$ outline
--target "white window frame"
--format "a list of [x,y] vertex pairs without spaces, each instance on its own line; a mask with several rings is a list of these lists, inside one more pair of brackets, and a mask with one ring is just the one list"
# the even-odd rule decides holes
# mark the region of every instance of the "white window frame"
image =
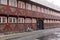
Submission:
[[32,23],[37,23],[37,20],[36,19],[32,19]]
[[[8,20],[9,23],[16,23],[17,21],[18,20],[14,17],[9,17]],[[12,18],[12,22],[9,22],[10,18]],[[15,19],[15,22],[13,22],[13,19]]]
[[[8,17],[0,17],[1,18],[1,22],[0,23],[7,23],[7,18]],[[3,18],[6,18],[5,21],[6,22],[3,22]]]
[[31,4],[26,3],[26,9],[31,10]]
[[0,4],[8,5],[7,4],[7,0],[0,0]]
[[21,1],[18,1],[18,8],[22,8],[25,9],[25,3]]
[[31,23],[32,19],[31,21],[31,18],[25,18],[25,23]]
[[44,13],[44,8],[41,8],[41,12]]
[[32,5],[32,11],[38,11],[36,9],[38,8],[34,5]]
[[37,7],[37,11],[40,12],[40,7]]
[[[17,0],[9,0],[9,6],[12,6],[17,7]],[[14,2],[11,2],[12,1]]]
[[25,4],[26,3],[22,2],[22,8],[25,9]]
[[22,6],[21,1],[18,1],[18,8],[22,8]]
[[[18,18],[18,23],[24,23],[24,18]],[[20,21],[19,22],[19,20],[20,20]]]
[[44,23],[47,23],[47,20],[44,20]]

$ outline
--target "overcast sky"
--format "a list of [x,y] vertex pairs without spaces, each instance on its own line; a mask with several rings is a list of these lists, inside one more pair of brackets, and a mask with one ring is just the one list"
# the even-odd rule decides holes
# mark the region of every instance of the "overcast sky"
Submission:
[[[46,0],[47,1],[56,5],[60,7],[60,0]],[[39,1],[37,0],[32,0],[35,1]],[[45,1],[45,0],[44,0],[44,1]]]
[[60,7],[60,0],[47,0],[47,1],[52,3]]

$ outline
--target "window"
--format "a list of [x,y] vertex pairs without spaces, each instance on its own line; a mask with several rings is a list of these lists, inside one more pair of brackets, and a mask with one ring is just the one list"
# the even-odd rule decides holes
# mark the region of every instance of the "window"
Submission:
[[7,4],[7,0],[0,0],[0,4],[8,5]]
[[44,20],[44,23],[47,23],[47,20]]
[[16,18],[13,18],[13,23],[16,23]]
[[44,23],[51,23],[53,21],[51,20],[44,20]]
[[7,23],[7,18],[6,17],[2,17],[2,23]]
[[21,1],[18,1],[18,8],[22,8],[22,6]]
[[25,4],[26,3],[22,2],[22,8],[25,9]]
[[47,9],[45,7],[44,11],[47,15]]
[[50,14],[50,9],[47,9],[47,13]]
[[49,13],[51,14],[51,10],[49,10],[50,12]]
[[31,4],[26,3],[26,9],[31,10]]
[[25,23],[31,23],[31,19],[30,18],[26,18],[25,21]]
[[38,21],[36,19],[32,19],[32,23],[36,23]]
[[12,22],[12,18],[9,18],[9,22]]
[[0,23],[7,23],[7,17],[0,17]]
[[40,12],[40,7],[37,7],[37,11]]
[[47,23],[50,23],[52,21],[48,20],[47,19]]
[[18,1],[18,8],[22,8],[25,9],[25,3],[20,1]]
[[44,8],[41,8],[41,12],[43,13],[44,12]]
[[8,20],[9,23],[16,23],[16,18],[14,17],[9,17]]
[[32,5],[32,11],[38,11],[36,9],[38,8],[34,5]]
[[24,18],[18,18],[18,23],[24,23]]
[[17,0],[9,0],[9,5],[12,6],[18,7],[17,6]]
[[53,13],[52,9],[51,11],[51,15]]

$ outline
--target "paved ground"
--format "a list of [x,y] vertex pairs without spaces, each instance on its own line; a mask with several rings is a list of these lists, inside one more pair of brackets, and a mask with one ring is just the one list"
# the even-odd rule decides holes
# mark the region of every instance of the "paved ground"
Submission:
[[60,28],[53,28],[55,29],[51,29],[41,30],[30,32],[19,33],[15,34],[3,35],[0,36],[0,40],[2,39],[15,40],[38,40],[38,39],[35,38],[41,38],[39,40],[56,40],[60,40]]
[[[40,37],[40,39],[33,39],[36,40],[60,40],[60,32],[54,32],[56,33],[46,36]],[[9,39],[12,40],[20,40],[20,38],[16,39]],[[31,38],[30,40],[32,40]]]
[[53,34],[46,36],[40,37],[40,39],[38,40],[60,40],[60,31],[59,31],[57,32],[56,32]]

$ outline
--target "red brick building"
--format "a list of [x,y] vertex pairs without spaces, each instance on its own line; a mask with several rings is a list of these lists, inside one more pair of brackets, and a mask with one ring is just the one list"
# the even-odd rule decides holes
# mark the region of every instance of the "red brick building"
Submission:
[[0,33],[9,32],[25,32],[28,26],[32,28],[34,30],[40,29],[44,29],[51,28],[60,27],[60,10],[59,10],[56,8],[49,7],[35,2],[28,0],[0,0]]

